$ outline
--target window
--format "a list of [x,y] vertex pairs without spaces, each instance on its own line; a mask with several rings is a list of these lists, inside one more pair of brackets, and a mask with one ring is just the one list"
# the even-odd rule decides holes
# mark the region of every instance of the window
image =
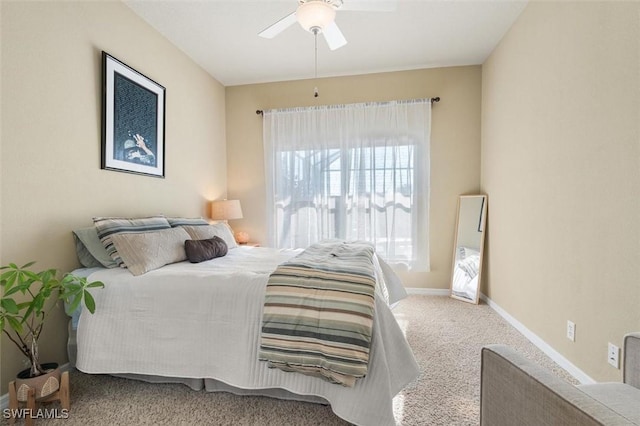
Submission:
[[430,101],[419,101],[306,108],[265,112],[265,146],[270,245],[282,248],[305,247],[322,239],[333,238],[368,241],[374,244],[378,253],[389,263],[406,263],[414,269],[428,270],[428,202]]

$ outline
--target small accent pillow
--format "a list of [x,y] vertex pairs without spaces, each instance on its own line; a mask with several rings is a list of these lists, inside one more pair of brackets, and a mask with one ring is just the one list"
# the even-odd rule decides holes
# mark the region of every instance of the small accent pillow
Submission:
[[171,227],[188,226],[208,226],[209,222],[202,218],[194,218],[168,217],[167,219]]
[[185,226],[183,227],[191,237],[194,240],[203,240],[210,239],[216,236],[220,237],[227,245],[228,249],[232,249],[238,247],[232,231],[228,224],[224,223],[217,223],[212,225],[202,226]]
[[112,242],[112,236],[121,233],[140,233],[154,231],[171,228],[166,218],[162,216],[156,216],[156,217],[136,218],[137,219],[100,217],[93,219],[96,229],[98,237],[109,255],[119,267],[126,267],[123,261],[117,251]]
[[102,266],[106,268],[114,268],[118,266],[108,253],[99,238],[95,226],[72,230],[76,246],[76,253],[81,264],[85,267],[90,268],[88,267]]
[[153,232],[133,233],[121,233],[111,236],[112,242],[124,263],[131,273],[135,276],[141,275],[147,272],[161,267],[165,265],[186,260],[187,258],[185,251],[185,241],[190,239],[189,234],[181,227],[165,229]]
[[215,235],[213,238],[204,240],[186,240],[184,244],[187,258],[192,263],[197,263],[219,257],[222,257],[226,255],[228,251],[227,245],[223,239]]

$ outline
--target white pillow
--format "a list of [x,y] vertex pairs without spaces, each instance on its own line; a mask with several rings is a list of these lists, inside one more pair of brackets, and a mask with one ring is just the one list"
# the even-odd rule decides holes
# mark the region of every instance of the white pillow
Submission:
[[217,236],[223,239],[227,245],[228,249],[232,249],[238,247],[238,246],[231,229],[227,223],[223,222],[205,226],[183,226],[183,227],[193,240],[201,240],[210,239]]

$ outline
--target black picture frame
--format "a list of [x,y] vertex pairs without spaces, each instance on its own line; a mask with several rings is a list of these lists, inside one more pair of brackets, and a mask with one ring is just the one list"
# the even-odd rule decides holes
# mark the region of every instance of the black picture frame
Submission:
[[165,178],[165,130],[166,88],[120,61],[102,50],[102,136],[101,169],[131,173],[161,178]]

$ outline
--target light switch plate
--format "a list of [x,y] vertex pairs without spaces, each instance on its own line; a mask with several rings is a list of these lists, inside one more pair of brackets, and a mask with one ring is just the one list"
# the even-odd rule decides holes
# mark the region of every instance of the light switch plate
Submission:
[[573,321],[568,320],[567,323],[567,338],[573,342],[575,342],[575,334],[576,328],[575,323],[571,322]]

